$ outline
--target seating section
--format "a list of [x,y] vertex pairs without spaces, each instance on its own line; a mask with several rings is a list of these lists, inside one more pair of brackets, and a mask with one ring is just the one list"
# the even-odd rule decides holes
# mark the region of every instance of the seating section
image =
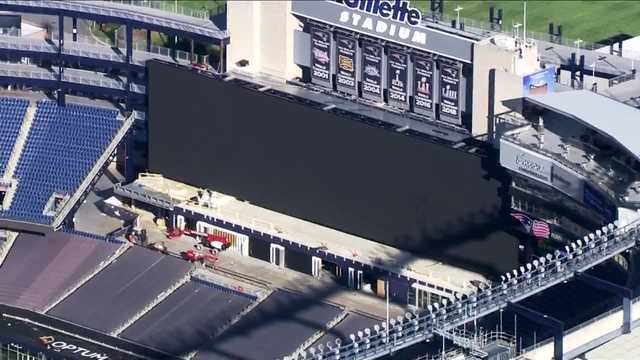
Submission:
[[208,341],[192,359],[197,360],[211,360],[234,359],[242,360],[259,359],[272,359],[281,358],[290,354],[299,346],[317,332],[323,330],[326,325],[342,313],[342,309],[322,302],[311,300],[307,297],[283,290],[277,290],[264,300],[232,326],[214,339]]
[[3,216],[18,220],[46,224],[50,223],[52,218],[43,214],[44,208],[54,192],[73,195],[123,124],[117,117],[117,110],[93,107],[75,104],[68,104],[64,107],[59,107],[55,102],[44,100],[39,102],[33,123],[17,166],[15,176],[18,180],[17,189],[10,207]]
[[120,336],[124,338],[177,356],[184,355],[202,346],[219,331],[221,327],[225,325],[253,302],[250,298],[238,295],[228,291],[223,291],[197,281],[190,281],[177,290],[123,332]]
[[5,172],[7,164],[11,155],[17,137],[29,104],[29,100],[16,98],[0,97],[0,177]]
[[64,294],[66,290],[79,282],[85,276],[114,254],[120,245],[102,240],[89,238],[62,232],[55,232],[45,236],[26,234],[20,234],[16,240],[0,269],[0,303],[31,310],[38,311]]
[[163,254],[141,247],[133,247],[79,288],[72,294],[48,312],[50,315],[105,333],[110,333],[140,312],[156,298],[187,275],[191,268],[191,264],[181,259]]

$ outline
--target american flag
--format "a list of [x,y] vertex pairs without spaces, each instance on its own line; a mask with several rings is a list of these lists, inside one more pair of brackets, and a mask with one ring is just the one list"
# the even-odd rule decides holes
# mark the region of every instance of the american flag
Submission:
[[528,216],[522,213],[516,212],[512,212],[511,216],[516,219],[522,224],[526,231],[536,237],[548,239],[550,235],[550,230],[549,226],[546,222],[539,220],[533,220]]

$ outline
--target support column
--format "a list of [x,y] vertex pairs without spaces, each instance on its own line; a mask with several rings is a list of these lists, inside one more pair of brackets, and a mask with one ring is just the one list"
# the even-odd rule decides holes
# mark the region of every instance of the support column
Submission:
[[58,89],[56,94],[57,98],[57,105],[60,107],[64,107],[66,102],[65,93],[66,92],[62,89]]
[[[548,327],[552,329],[554,340],[554,360],[563,360],[563,345],[564,323],[554,318],[515,303],[508,303],[507,309],[516,313],[540,325]],[[517,338],[516,343],[517,345]]]
[[174,35],[169,34],[168,36],[169,40],[170,54],[171,57],[175,59],[176,57],[176,44],[177,46],[176,36]]
[[58,50],[59,54],[61,53],[64,45],[64,16],[59,14],[58,19],[58,33],[59,31],[58,38],[59,36],[58,43]]
[[126,35],[125,33],[126,39],[126,58],[127,64],[130,64],[132,60],[132,51],[133,46],[132,44],[133,30],[132,26],[130,24],[126,24],[128,25],[125,25],[126,31]]
[[633,295],[632,289],[625,287],[591,275],[587,274],[583,272],[575,273],[575,279],[585,284],[600,290],[610,292],[622,297],[623,307],[623,319],[622,330],[623,334],[627,334],[631,332],[631,299]]
[[146,50],[147,52],[151,52],[151,41],[152,43],[151,34],[151,30],[147,29],[146,32]]
[[78,37],[77,30],[77,19],[78,18],[74,17],[72,19],[72,27],[73,27],[72,31],[73,35],[72,40],[73,42],[77,42]]
[[190,62],[193,63],[195,62],[194,57],[194,40],[192,39],[190,39]]

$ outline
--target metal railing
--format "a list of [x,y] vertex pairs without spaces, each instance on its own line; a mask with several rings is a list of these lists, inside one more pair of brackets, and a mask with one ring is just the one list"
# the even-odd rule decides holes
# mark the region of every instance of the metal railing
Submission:
[[619,84],[629,81],[634,80],[636,77],[635,73],[631,73],[623,74],[610,79],[609,79],[608,84],[609,88]]
[[568,245],[563,252],[558,250],[502,276],[503,281],[490,286],[470,295],[456,294],[456,301],[451,302],[444,300],[441,305],[435,304],[421,314],[406,314],[390,321],[388,328],[385,322],[374,326],[372,330],[368,328],[358,332],[358,336],[349,336],[353,340],[345,345],[337,345],[327,344],[328,350],[316,351],[310,358],[318,360],[329,359],[374,359],[425,340],[437,333],[445,334],[449,330],[503,308],[512,302],[516,302],[563,282],[573,277],[575,273],[584,271],[636,245],[636,241],[640,233],[640,219],[621,227],[616,222],[608,225]]
[[154,0],[105,0],[110,2],[154,9],[160,10],[177,14],[209,20],[210,12],[206,10],[188,8],[178,5],[180,1]]

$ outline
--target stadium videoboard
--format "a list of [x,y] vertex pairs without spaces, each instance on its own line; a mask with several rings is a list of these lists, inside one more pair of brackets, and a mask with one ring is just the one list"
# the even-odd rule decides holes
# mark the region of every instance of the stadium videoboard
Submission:
[[149,169],[172,179],[221,192],[269,209],[463,267],[496,274],[512,269],[517,263],[517,240],[505,230],[509,227],[503,212],[505,202],[499,195],[507,179],[495,180],[505,174],[494,160],[485,159],[390,130],[374,127],[356,120],[220,80],[213,79],[172,65],[150,62],[149,70]]

